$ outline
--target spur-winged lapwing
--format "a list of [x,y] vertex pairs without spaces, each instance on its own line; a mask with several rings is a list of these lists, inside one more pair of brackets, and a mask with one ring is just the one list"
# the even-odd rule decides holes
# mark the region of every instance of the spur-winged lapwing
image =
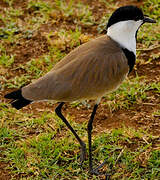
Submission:
[[131,6],[124,6],[117,9],[111,16],[107,24],[107,34],[90,41],[78,47],[72,51],[52,68],[50,72],[45,75],[34,82],[20,89],[5,95],[5,98],[12,99],[11,105],[17,109],[19,109],[31,103],[41,100],[55,100],[60,103],[55,110],[56,113],[73,133],[80,144],[81,148],[81,161],[83,162],[85,158],[86,146],[85,144],[71,126],[61,112],[62,107],[65,102],[69,102],[77,100],[86,100],[95,99],[95,105],[88,123],[88,132],[89,154],[89,169],[91,173],[96,173],[92,165],[91,133],[92,129],[92,125],[97,108],[102,96],[107,93],[111,92],[119,87],[119,86],[128,74],[132,71],[136,58],[136,42],[137,32],[141,25],[147,22],[150,23],[155,23],[155,21],[144,15],[142,11],[138,7],[129,5]]

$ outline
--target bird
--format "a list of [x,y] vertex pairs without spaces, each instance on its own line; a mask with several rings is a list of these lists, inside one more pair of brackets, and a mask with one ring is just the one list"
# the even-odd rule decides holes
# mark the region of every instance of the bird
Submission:
[[128,5],[117,8],[110,17],[106,26],[106,34],[91,40],[77,47],[57,63],[48,73],[31,83],[21,88],[6,94],[4,97],[11,100],[11,105],[18,110],[34,102],[45,100],[53,100],[58,102],[58,106],[54,109],[57,115],[66,125],[74,135],[78,141],[81,147],[80,160],[82,164],[86,156],[86,145],[69,123],[62,113],[62,108],[65,103],[80,100],[94,100],[95,104],[87,125],[89,153],[89,172],[92,174],[97,174],[97,168],[93,168],[92,151],[92,135],[93,123],[96,112],[97,109],[102,97],[106,94],[116,90],[132,70],[136,60],[136,47],[137,33],[140,27],[145,23],[156,23],[156,21],[143,14],[143,11],[139,7],[132,5]]

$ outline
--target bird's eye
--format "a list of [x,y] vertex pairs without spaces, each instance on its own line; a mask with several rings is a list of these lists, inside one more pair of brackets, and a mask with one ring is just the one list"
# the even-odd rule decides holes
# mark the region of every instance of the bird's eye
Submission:
[[136,16],[135,19],[135,21],[138,21],[140,19],[139,16]]

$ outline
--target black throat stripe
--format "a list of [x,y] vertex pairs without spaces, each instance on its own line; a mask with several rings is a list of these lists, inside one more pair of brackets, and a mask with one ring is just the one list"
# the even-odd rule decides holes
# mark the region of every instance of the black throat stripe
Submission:
[[123,48],[122,49],[128,61],[129,70],[129,74],[131,72],[134,66],[136,58],[135,54],[131,51],[127,50],[129,49]]

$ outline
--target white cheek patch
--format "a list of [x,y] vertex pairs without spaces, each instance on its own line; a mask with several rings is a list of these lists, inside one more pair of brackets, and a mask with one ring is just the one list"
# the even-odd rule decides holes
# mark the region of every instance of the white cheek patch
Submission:
[[144,22],[141,20],[137,21],[131,20],[127,20],[129,21],[122,21],[115,24],[114,24],[107,29],[107,35],[111,37],[111,38],[117,42],[124,48],[126,48],[131,51],[136,55],[136,40],[135,36],[137,31],[142,24]]

